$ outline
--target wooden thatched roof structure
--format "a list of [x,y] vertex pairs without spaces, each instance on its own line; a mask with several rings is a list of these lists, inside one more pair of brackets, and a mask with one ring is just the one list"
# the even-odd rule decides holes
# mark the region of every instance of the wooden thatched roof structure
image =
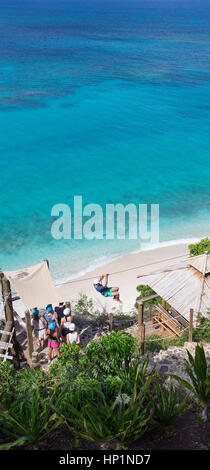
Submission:
[[210,255],[206,252],[205,254],[186,259],[184,262],[164,268],[146,275],[139,275],[140,283],[144,285],[148,285],[158,294],[164,299],[175,309],[189,321],[189,314],[191,307],[195,313],[201,312],[203,316],[208,317],[208,311],[210,308]]

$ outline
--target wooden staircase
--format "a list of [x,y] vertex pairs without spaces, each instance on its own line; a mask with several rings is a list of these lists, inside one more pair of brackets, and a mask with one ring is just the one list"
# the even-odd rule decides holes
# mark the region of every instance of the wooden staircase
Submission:
[[153,323],[155,327],[160,327],[161,331],[161,332],[168,331],[173,335],[176,337],[181,337],[183,333],[185,328],[189,326],[189,324],[186,319],[184,319],[179,313],[172,309],[168,311],[162,306],[158,305],[154,307],[156,310],[156,314],[153,318]]

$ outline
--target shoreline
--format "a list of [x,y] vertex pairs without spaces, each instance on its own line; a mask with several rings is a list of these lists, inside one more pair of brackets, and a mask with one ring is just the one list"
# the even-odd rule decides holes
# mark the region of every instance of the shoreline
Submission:
[[[149,273],[161,268],[175,264],[189,257],[188,243],[182,243],[169,245],[133,253],[127,254],[117,259],[104,264],[83,275],[68,281],[58,287],[65,301],[69,299],[73,303],[79,298],[80,294],[87,295],[88,298],[92,298],[97,310],[109,312],[113,309],[123,313],[129,313],[134,307],[135,301],[138,294],[135,288],[141,283],[136,275]],[[124,304],[120,304],[110,298],[105,298],[97,292],[93,286],[93,280],[106,272],[110,274],[108,286],[120,287],[120,297]]]
[[82,278],[83,276],[103,267],[122,258],[126,257],[130,255],[138,255],[142,253],[158,250],[157,249],[170,247],[172,248],[177,245],[188,245],[199,242],[202,238],[208,237],[206,236],[169,240],[164,241],[154,244],[148,244],[148,247],[145,247],[139,250],[136,250],[125,253],[113,255],[109,257],[102,256],[101,258],[104,258],[103,261],[99,258],[94,261],[85,269],[79,270],[78,272],[68,276],[69,277],[53,277],[53,273],[51,273],[55,283],[56,287],[61,287],[62,285],[74,280]]
[[[88,299],[92,299],[94,303],[94,310],[101,312],[112,313],[130,313],[134,308],[135,301],[138,294],[136,288],[140,281],[137,276],[141,274],[148,274],[160,268],[176,264],[188,258],[189,254],[188,245],[201,239],[201,238],[195,239],[187,239],[160,243],[158,247],[151,247],[147,250],[125,254],[100,265],[91,270],[67,280],[60,284],[56,284],[62,296],[64,301],[70,301],[73,308],[75,301],[76,303],[81,295],[85,295]],[[120,290],[120,297],[123,303],[121,304],[111,298],[106,298],[99,294],[93,286],[93,280],[101,275],[109,272],[109,286],[119,286]],[[14,302],[14,308],[21,317],[24,317],[25,307],[20,299]]]

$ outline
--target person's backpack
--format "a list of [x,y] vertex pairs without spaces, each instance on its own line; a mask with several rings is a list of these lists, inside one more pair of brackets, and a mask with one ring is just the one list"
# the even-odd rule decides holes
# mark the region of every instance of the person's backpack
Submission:
[[44,313],[43,317],[45,320],[49,328],[49,325],[53,320],[52,321],[53,315],[48,313]]

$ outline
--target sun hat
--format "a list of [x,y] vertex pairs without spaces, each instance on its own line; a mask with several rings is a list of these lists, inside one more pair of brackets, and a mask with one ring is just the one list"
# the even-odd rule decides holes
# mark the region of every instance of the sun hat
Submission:
[[36,308],[35,307],[32,311],[32,316],[37,316],[39,314],[39,310]]
[[52,330],[54,330],[56,327],[56,323],[55,322],[51,322],[49,325],[49,329]]
[[71,331],[74,331],[75,329],[75,324],[73,323],[71,323],[68,329]]
[[100,283],[99,279],[95,279],[93,283],[95,285]]
[[52,305],[47,305],[46,310],[49,314],[52,310],[53,310]]
[[63,313],[67,318],[71,313],[71,309],[69,308],[65,308],[63,312]]

